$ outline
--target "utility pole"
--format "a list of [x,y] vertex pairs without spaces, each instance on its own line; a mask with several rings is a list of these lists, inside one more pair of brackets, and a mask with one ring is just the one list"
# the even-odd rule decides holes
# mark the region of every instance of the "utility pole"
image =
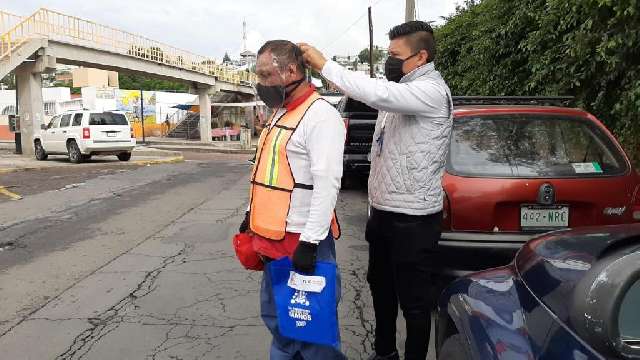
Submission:
[[143,97],[143,91],[141,87],[140,92],[140,108],[141,122],[142,130],[143,144],[146,144],[145,132],[144,125],[144,116]]
[[405,22],[407,22],[415,20],[415,0],[406,0],[405,15]]
[[373,78],[374,76],[373,52],[373,28],[372,19],[371,6],[369,6],[368,9],[369,31],[369,57],[370,77]]

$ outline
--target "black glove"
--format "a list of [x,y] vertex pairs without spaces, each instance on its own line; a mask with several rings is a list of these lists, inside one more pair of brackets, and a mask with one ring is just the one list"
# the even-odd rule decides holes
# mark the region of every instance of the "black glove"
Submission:
[[305,273],[309,274],[314,272],[315,267],[316,263],[316,256],[318,245],[316,244],[304,241],[300,241],[293,254],[293,265],[294,269],[298,272]]
[[245,217],[241,224],[239,228],[239,233],[246,233],[249,228],[249,221],[250,213],[248,210],[245,214]]

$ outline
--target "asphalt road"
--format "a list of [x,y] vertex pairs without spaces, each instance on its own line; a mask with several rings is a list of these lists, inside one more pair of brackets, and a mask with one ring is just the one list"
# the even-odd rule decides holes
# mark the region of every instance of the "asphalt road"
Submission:
[[[258,293],[261,273],[245,271],[236,261],[230,242],[247,207],[248,156],[193,154],[185,163],[122,169],[95,168],[95,172],[51,175],[45,172],[5,175],[3,182],[14,180],[22,187],[36,189],[22,200],[0,202],[0,347],[3,359],[267,359],[270,336],[259,318]],[[374,321],[370,295],[366,281],[367,246],[364,240],[364,226],[367,215],[366,190],[362,187],[341,192],[337,208],[344,235],[337,243],[338,262],[343,278],[343,300],[339,308],[343,350],[349,359],[365,359],[372,351]]]

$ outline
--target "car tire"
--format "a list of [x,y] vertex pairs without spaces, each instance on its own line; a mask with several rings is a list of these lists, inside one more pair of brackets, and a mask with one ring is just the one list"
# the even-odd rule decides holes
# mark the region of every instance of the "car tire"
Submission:
[[473,359],[469,352],[468,347],[464,338],[461,334],[456,334],[446,339],[439,352],[438,353],[438,359],[457,360],[471,360]]
[[72,140],[67,145],[69,159],[71,163],[77,164],[82,163],[83,159],[83,156],[76,142]]
[[124,153],[119,153],[117,156],[120,161],[128,161],[130,160],[132,155],[131,152],[122,152]]
[[35,158],[39,161],[43,161],[48,159],[48,155],[39,140],[37,140],[34,144]]

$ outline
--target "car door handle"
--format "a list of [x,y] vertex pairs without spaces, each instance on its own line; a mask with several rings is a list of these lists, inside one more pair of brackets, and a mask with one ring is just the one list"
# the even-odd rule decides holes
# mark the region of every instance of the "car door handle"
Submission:
[[63,134],[66,134],[68,132],[66,131],[62,131]]

